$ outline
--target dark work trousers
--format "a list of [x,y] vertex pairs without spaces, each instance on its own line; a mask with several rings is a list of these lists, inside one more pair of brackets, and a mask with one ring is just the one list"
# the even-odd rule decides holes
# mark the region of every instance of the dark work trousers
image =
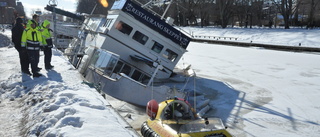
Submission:
[[44,60],[45,68],[50,68],[51,66],[52,51],[52,48],[46,46],[43,48],[44,56]]
[[30,63],[28,55],[26,48],[25,50],[16,50],[19,52],[20,64],[22,73],[23,72],[28,72],[29,70],[29,65]]
[[39,58],[40,54],[39,56],[39,50],[27,50],[28,52],[29,59],[31,66],[32,73],[34,74],[38,73],[38,68]]

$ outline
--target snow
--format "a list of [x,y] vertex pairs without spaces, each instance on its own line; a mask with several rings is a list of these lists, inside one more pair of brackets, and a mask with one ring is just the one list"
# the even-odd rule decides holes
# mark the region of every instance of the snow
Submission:
[[261,28],[255,27],[251,29],[237,28],[230,28],[222,29],[214,27],[207,27],[203,28],[197,27],[184,27],[183,30],[195,36],[199,39],[210,39],[226,41],[234,41],[248,43],[253,43],[270,44],[288,46],[298,46],[300,45],[306,47],[320,47],[319,42],[320,43],[318,34],[320,33],[320,29],[314,29],[296,28],[290,29],[276,28]]
[[320,78],[320,63],[316,61],[319,60],[320,56],[315,54],[286,52],[267,50],[256,48],[246,48],[217,45],[199,44],[189,47],[189,53],[185,54],[184,59],[187,62],[192,62],[192,65],[201,81],[208,81],[202,86],[210,86],[216,93],[217,100],[210,103],[215,109],[212,116],[221,117],[227,124],[230,128],[231,133],[238,136],[299,136],[303,135],[310,136],[318,136],[320,132],[320,106],[318,102],[320,88],[319,84]]
[[[248,48],[191,42],[186,53],[177,65],[182,69],[190,64],[196,73],[196,77],[194,86],[201,95],[196,99],[200,101],[204,98],[209,98],[211,108],[206,115],[212,117],[220,117],[228,127],[228,131],[238,137],[255,136],[263,137],[272,136],[280,137],[285,136],[304,136],[317,137],[320,133],[320,105],[318,101],[320,94],[320,57],[318,53],[290,52],[270,50],[252,47]],[[123,102],[115,102],[110,97],[104,98],[94,89],[83,83],[82,77],[59,51],[55,50],[52,63],[55,67],[53,71],[40,70],[45,77],[32,79],[34,78],[20,74],[18,59],[18,52],[11,46],[6,46],[7,39],[2,34],[10,37],[10,30],[0,34],[0,65],[0,93],[1,97],[0,110],[0,136],[113,136],[139,136],[129,126],[125,120],[138,125],[142,124],[145,114],[139,114],[145,110],[133,112],[131,120],[116,112],[122,111],[127,112],[131,109],[137,110],[142,108],[127,105]],[[185,31],[191,31],[195,35],[230,37],[237,37],[240,42],[252,41],[256,42],[283,45],[296,45],[301,42],[303,46],[318,47],[320,42],[317,38],[320,30],[292,29],[288,30],[280,29],[250,29],[230,28],[226,29],[210,28],[199,28],[185,27]],[[43,66],[43,56],[41,56],[39,66]],[[143,115],[138,117],[135,115]]]
[[[1,97],[0,110],[0,118],[1,122],[0,127],[0,137],[11,136],[66,136],[70,137],[89,136],[138,136],[135,131],[131,129],[127,123],[117,112],[95,89],[83,84],[83,79],[76,69],[75,69],[59,51],[54,50],[53,55],[52,62],[55,66],[54,70],[49,71],[41,70],[45,77],[35,78],[22,74],[21,76],[18,53],[12,46],[0,48],[1,60],[0,59],[1,69],[0,74],[1,76],[0,81],[1,88],[0,93]],[[43,66],[43,56],[41,56],[39,66]],[[10,35],[10,30],[4,34]]]

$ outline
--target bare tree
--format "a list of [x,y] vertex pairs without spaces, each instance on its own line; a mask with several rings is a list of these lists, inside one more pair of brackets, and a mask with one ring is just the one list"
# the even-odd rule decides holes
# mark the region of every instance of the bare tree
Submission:
[[171,13],[172,17],[175,17],[175,19],[178,23],[179,25],[186,26],[197,25],[197,18],[196,14],[197,8],[196,1],[198,0],[175,0],[175,3],[171,9]]
[[255,22],[252,22],[259,26],[262,26],[263,12],[263,1],[255,0],[257,1],[251,1],[252,5],[251,5],[253,17],[253,21]]
[[245,28],[247,28],[250,22],[250,28],[252,28],[252,24],[253,24],[252,20],[253,16],[252,4],[252,0],[245,0],[243,1],[245,5],[242,7],[244,7],[243,11],[244,9],[245,19]]
[[199,17],[197,18],[199,18],[201,22],[200,26],[201,24],[201,27],[205,26],[209,24],[209,19],[210,21],[209,16],[210,10],[212,6],[213,3],[214,5],[215,1],[216,0],[195,0],[195,2],[198,8],[196,9],[199,9],[198,14],[199,12]]
[[221,27],[224,28],[226,28],[232,15],[232,9],[231,11],[234,1],[236,0],[217,0],[217,5],[219,10],[220,18]]
[[320,1],[318,0],[311,0],[310,7],[310,12],[308,18],[308,23],[307,28],[311,28],[315,27],[315,14],[316,8]]
[[[317,20],[319,12],[320,0],[168,0],[173,2],[166,15],[175,19],[175,24],[183,26],[194,25],[200,25],[201,27],[213,24],[212,23],[220,25],[223,29],[229,25],[233,25],[237,22],[240,26],[251,27],[254,25],[262,26],[263,25],[269,25],[270,28],[273,24],[276,28],[279,12],[283,17],[285,29],[289,29],[289,25],[301,25],[306,24],[308,29],[316,26],[320,26],[320,22]],[[106,16],[108,8],[103,7],[97,2],[100,0],[78,0],[77,12],[90,14],[96,4],[98,4],[93,14],[105,14]],[[160,6],[150,6],[151,9],[160,15],[163,13],[167,6],[165,2]],[[143,5],[151,1],[149,0],[132,0]],[[110,6],[116,0],[108,0]],[[303,17],[309,17],[306,19]]]
[[247,24],[247,20],[248,10],[249,12],[248,7],[248,0],[236,0],[235,3],[234,2],[236,8],[234,8],[234,12],[233,17],[236,18],[233,23],[238,22],[240,27],[241,26],[242,26]]
[[174,17],[176,22],[179,26],[184,26],[191,25],[193,21],[194,23],[196,20],[195,15],[189,15],[194,13],[193,10],[194,12],[193,8],[195,8],[195,6],[190,4],[187,0],[175,0],[175,4],[172,5],[171,12],[171,17]]
[[276,5],[280,10],[281,14],[283,17],[283,18],[285,29],[290,29],[289,24],[291,20],[291,18],[290,18],[292,15],[293,6],[292,3],[293,5],[293,0],[283,0],[277,1],[279,0],[274,0],[274,2]]
[[196,9],[197,9],[196,5],[194,1],[195,0],[183,0],[186,2],[184,2],[185,4],[185,8],[186,6],[188,10],[186,16],[187,16],[188,24],[191,25],[197,25]]
[[296,3],[294,7],[293,8],[293,12],[292,25],[299,26],[300,26],[301,23],[299,21],[299,14],[301,14],[299,10],[301,5],[302,0],[296,0]]

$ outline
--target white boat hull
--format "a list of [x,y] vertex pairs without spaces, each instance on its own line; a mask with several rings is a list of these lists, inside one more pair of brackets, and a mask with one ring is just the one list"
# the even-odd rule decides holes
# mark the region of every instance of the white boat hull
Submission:
[[96,71],[92,69],[88,69],[85,78],[90,82],[98,84],[100,86],[100,90],[109,95],[118,99],[137,105],[142,106],[146,106],[148,101],[152,99],[154,99],[159,102],[163,101],[169,98],[180,97],[178,98],[183,98],[185,97],[185,93],[179,92],[175,92],[169,87],[165,85],[159,86],[147,86],[143,84],[139,83],[135,81],[123,74],[119,75],[117,78],[113,78],[99,74],[98,71]]

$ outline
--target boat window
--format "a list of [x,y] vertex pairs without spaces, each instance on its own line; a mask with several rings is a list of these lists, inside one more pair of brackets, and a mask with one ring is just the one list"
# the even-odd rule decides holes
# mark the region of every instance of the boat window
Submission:
[[105,27],[109,27],[113,20],[114,19],[107,19],[104,25],[102,26]]
[[102,19],[100,18],[91,18],[89,21],[87,27],[86,25],[86,29],[94,31],[97,30],[98,27],[100,22],[101,22]]
[[91,62],[90,60],[90,65],[95,66],[96,63],[100,55],[100,51],[96,51],[92,57]]
[[129,76],[129,75],[131,71],[131,67],[130,66],[125,64],[121,71],[121,73],[123,73]]
[[150,77],[146,75],[144,75],[142,76],[140,81],[143,82],[148,82],[150,79]]
[[121,32],[125,34],[129,35],[133,29],[132,27],[125,23],[121,21],[117,23],[119,24],[116,25],[116,29],[117,29]]
[[96,31],[102,33],[106,30],[106,27],[102,26],[105,24],[106,20],[106,18],[101,18],[99,23],[98,24]]
[[109,76],[113,73],[112,72],[113,68],[116,66],[118,59],[116,58],[112,58],[114,57],[110,58],[110,60],[107,66],[106,65],[105,74]]
[[116,73],[120,72],[121,68],[122,69],[124,63],[120,61],[117,62],[119,63],[117,63],[113,72],[114,73]]
[[103,51],[101,51],[98,56],[98,58],[94,65],[95,68],[103,72],[103,71],[109,74],[110,74],[110,73],[114,67],[117,61],[117,57],[112,55],[111,53]]
[[155,42],[152,48],[151,48],[154,52],[159,53],[161,52],[164,46],[157,42]]
[[163,55],[163,56],[173,62],[175,61],[178,55],[178,54],[169,49],[166,49]]
[[139,81],[142,74],[140,71],[136,70],[135,70],[132,75],[131,78],[137,81]]
[[140,43],[144,45],[147,41],[148,40],[148,36],[145,35],[138,31],[136,31],[133,36],[132,38]]
[[104,69],[107,64],[109,59],[107,58],[106,57],[106,53],[104,52],[100,52],[98,60],[96,61],[95,68],[96,68],[102,71],[103,69],[104,71]]

